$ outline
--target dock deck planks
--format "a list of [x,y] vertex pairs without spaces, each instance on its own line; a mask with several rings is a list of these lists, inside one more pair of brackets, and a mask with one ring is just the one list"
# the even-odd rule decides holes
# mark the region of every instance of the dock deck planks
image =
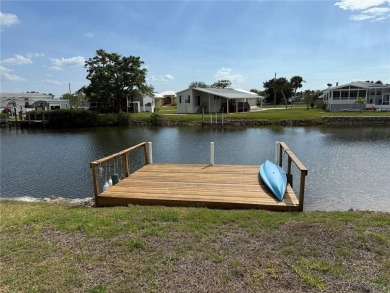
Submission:
[[148,164],[143,167],[109,189],[99,194],[96,199],[97,206],[111,206],[135,204],[146,205],[189,206],[200,206],[213,208],[236,209],[248,208],[287,211],[298,210],[299,200],[289,184],[284,199],[281,203],[274,198],[259,177],[259,166],[217,165],[195,164]]

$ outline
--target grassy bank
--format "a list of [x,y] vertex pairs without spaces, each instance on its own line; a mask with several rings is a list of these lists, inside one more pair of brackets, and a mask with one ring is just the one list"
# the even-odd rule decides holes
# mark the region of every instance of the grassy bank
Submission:
[[195,208],[142,207],[134,206],[123,208],[100,208],[5,201],[1,201],[1,239],[1,263],[0,292],[214,292],[390,292],[390,214],[365,212],[328,212],[276,213],[252,210],[230,211]]
[[[165,106],[160,108],[154,113],[142,112],[144,113],[109,113],[99,114],[92,111],[79,109],[42,111],[33,111],[28,114],[31,120],[46,120],[50,122],[45,127],[52,128],[73,128],[111,126],[144,125],[164,126],[179,125],[190,125],[202,123],[202,114],[177,114],[176,107],[170,106]],[[223,115],[225,125],[305,125],[303,126],[327,124],[326,117],[338,116],[361,117],[380,117],[385,116],[390,117],[390,111],[380,113],[371,111],[355,112],[329,112],[319,109],[307,109],[306,107],[298,106],[286,109],[280,106],[276,108],[265,108],[262,110],[250,112],[231,113]],[[210,123],[211,114],[204,114],[204,123]],[[24,127],[42,127],[42,124],[23,124]],[[222,114],[218,112],[218,124],[221,124]],[[213,125],[216,120],[216,114],[214,112],[212,117]],[[365,119],[368,126],[373,123]],[[28,121],[28,116],[23,118]]]
[[[377,116],[390,116],[390,112],[375,112],[371,111],[355,112],[330,112],[319,109],[308,109],[304,107],[296,107],[287,109],[283,108],[273,109],[265,108],[261,111],[224,114],[224,120],[239,120],[266,121],[273,122],[289,120],[308,120],[318,124],[324,117],[339,116],[350,116],[357,117],[370,116],[368,117]],[[156,113],[163,119],[174,122],[201,123],[202,119],[202,114],[176,114],[176,107],[161,107]],[[149,113],[131,113],[131,118],[135,120],[146,120],[150,118],[151,114]],[[210,120],[210,114],[205,114],[205,121]],[[218,113],[218,119],[221,120],[222,114]],[[213,119],[215,119],[215,115],[214,113]]]

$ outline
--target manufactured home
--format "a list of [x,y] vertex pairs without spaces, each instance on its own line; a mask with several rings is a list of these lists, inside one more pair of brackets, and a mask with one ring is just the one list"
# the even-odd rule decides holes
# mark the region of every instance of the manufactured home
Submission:
[[0,109],[7,109],[12,112],[18,111],[23,113],[31,110],[46,110],[65,109],[69,109],[69,101],[67,100],[53,99],[54,96],[49,94],[35,93],[0,93],[1,100]]
[[[332,87],[330,87],[322,91],[324,93],[319,97],[324,99],[323,100],[327,110],[333,111],[354,110],[358,110],[364,107],[364,108],[382,110],[390,110],[390,85],[385,85],[358,81]],[[360,99],[365,104],[363,105],[358,102]]]
[[240,91],[232,89],[212,88],[190,88],[176,93],[177,113],[181,114],[186,113],[221,113],[219,112],[230,113],[243,112],[250,111],[251,108],[256,107],[259,96],[257,94]]

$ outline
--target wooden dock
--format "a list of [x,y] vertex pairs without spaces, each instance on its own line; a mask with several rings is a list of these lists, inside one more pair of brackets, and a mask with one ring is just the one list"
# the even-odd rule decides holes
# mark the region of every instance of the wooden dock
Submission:
[[[90,163],[93,170],[96,206],[124,206],[132,204],[139,205],[190,206],[229,209],[262,209],[280,211],[301,211],[303,207],[304,179],[307,174],[306,168],[299,162],[300,166],[303,170],[300,189],[301,196],[297,196],[289,183],[283,202],[279,202],[263,183],[259,175],[259,166],[220,165],[194,164],[152,164],[148,158],[149,151],[146,143],[144,143],[106,158]],[[143,167],[131,174],[129,168],[125,168],[126,178],[104,191],[100,192],[97,173],[98,166],[108,160],[120,157],[127,161],[126,167],[129,162],[128,153],[139,147],[144,147],[146,163]],[[288,161],[291,173],[291,162],[298,158],[294,158]],[[289,150],[283,142],[281,147],[285,147]]]

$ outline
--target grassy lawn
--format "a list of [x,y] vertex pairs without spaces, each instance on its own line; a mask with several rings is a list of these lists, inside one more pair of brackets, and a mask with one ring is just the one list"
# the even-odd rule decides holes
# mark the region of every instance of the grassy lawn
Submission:
[[[309,120],[318,120],[324,117],[335,116],[354,116],[358,117],[367,116],[390,116],[390,111],[386,112],[374,112],[370,111],[356,112],[330,112],[319,109],[307,109],[305,106],[299,105],[292,108],[285,109],[283,106],[276,109],[265,108],[261,111],[224,114],[224,119],[235,120],[233,119],[256,120],[262,120],[271,121],[300,119]],[[176,107],[170,106],[165,107],[161,107],[156,113],[164,119],[181,122],[201,122],[202,118],[202,114],[176,114]],[[148,119],[152,113],[133,113],[131,117],[135,119]],[[206,120],[210,120],[210,114],[205,114],[204,119]],[[218,113],[219,121],[223,114]],[[215,119],[215,114],[213,114],[214,119]]]
[[367,212],[326,212],[280,213],[251,210],[215,210],[200,208],[143,207],[139,206],[108,208],[0,201],[1,222],[0,241],[0,292],[7,292],[390,292],[390,214]]

